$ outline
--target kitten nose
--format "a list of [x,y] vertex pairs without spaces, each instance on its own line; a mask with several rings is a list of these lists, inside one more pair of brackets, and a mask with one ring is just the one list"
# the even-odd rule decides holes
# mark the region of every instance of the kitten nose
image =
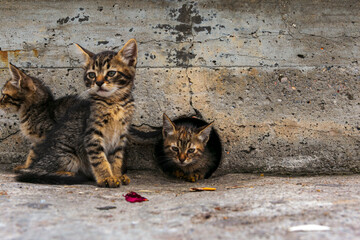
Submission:
[[186,156],[182,154],[179,156],[179,160],[182,164],[186,159]]
[[96,85],[98,85],[100,87],[103,85],[104,81],[96,81]]

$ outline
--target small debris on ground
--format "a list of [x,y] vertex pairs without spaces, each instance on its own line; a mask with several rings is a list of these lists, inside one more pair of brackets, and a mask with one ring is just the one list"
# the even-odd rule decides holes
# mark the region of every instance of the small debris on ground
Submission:
[[298,231],[326,231],[330,230],[330,227],[321,225],[310,224],[308,225],[302,225],[291,227],[287,230],[291,232]]
[[53,205],[51,204],[43,203],[41,200],[40,203],[26,203],[18,205],[20,206],[27,206],[28,208],[37,209],[42,210],[40,209],[45,209],[50,208],[48,207]]
[[144,197],[143,197],[135,192],[130,192],[125,195],[122,196],[124,196],[126,201],[133,203],[135,202],[139,202],[148,201],[148,199]]
[[201,188],[190,188],[191,193],[192,192],[199,191],[214,191],[217,189],[215,188],[207,187],[203,187]]
[[246,186],[242,185],[239,185],[235,186],[229,186],[224,188],[229,189],[245,188],[255,188],[252,186]]
[[105,206],[103,207],[96,207],[96,209],[101,210],[105,210],[116,209],[116,206]]
[[152,193],[155,191],[147,190],[138,190],[138,192],[147,193]]

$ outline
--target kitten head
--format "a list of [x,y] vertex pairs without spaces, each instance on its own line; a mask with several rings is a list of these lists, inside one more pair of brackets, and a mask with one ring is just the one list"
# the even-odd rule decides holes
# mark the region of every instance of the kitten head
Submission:
[[137,59],[137,44],[135,39],[130,39],[119,52],[107,51],[95,54],[87,50],[76,44],[76,45],[82,52],[86,60],[84,68],[85,70],[84,78],[85,84],[89,89],[89,93],[103,97],[108,97],[120,89],[124,94],[129,93],[132,89]]
[[180,125],[176,125],[170,120],[165,113],[163,116],[163,127],[164,149],[165,153],[177,164],[180,166],[185,166],[189,165],[194,164],[201,158],[204,151],[212,130],[211,123],[207,125],[197,128],[190,126]]
[[3,87],[1,91],[2,96],[0,102],[0,108],[7,111],[12,112],[17,112],[23,106],[28,105],[37,104],[48,99],[48,97],[52,96],[49,89],[43,85],[41,81],[35,78],[29,76],[19,69],[10,63],[9,66],[9,70],[12,76],[12,79],[8,80]]

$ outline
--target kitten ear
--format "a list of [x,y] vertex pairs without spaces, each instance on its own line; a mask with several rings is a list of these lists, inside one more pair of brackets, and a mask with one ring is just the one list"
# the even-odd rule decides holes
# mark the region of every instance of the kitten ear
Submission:
[[205,145],[209,139],[211,131],[212,131],[212,126],[213,122],[209,124],[204,126],[197,129],[197,135],[198,139],[202,141]]
[[95,55],[95,54],[88,50],[82,47],[78,44],[75,44],[82,53],[86,61],[86,64],[85,65],[89,63],[91,58]]
[[11,84],[19,89],[22,88],[22,89],[26,89],[31,91],[35,91],[36,89],[36,87],[31,78],[22,71],[13,65],[14,64],[9,63],[9,69],[12,76]]
[[174,134],[176,129],[175,130],[175,126],[174,124],[166,114],[164,112],[163,117],[163,131],[162,129],[163,136],[165,139],[168,135],[172,135]]
[[20,86],[20,79],[23,78],[24,73],[19,69],[15,66],[13,64],[9,63],[9,70],[12,78],[11,82],[12,86],[13,84],[14,86],[19,88]]
[[130,39],[118,53],[117,56],[120,60],[129,66],[134,66],[135,68],[137,61],[137,43],[135,39]]

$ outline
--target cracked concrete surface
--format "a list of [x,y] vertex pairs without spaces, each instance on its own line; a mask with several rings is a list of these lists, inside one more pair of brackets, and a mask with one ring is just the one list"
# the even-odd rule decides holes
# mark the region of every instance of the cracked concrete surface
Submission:
[[[229,174],[193,183],[188,183],[166,178],[151,171],[130,171],[128,174],[132,180],[130,185],[115,189],[98,188],[91,184],[66,186],[62,185],[53,186],[19,183],[14,181],[13,174],[0,173],[0,232],[2,239],[117,239],[121,238],[138,239],[309,239],[357,239],[360,234],[359,225],[360,183],[358,175],[338,176],[281,177],[253,174]],[[329,231],[290,232],[288,228],[305,224],[314,224],[330,227]],[[150,201],[139,203],[129,203],[125,201],[123,195],[130,191],[136,191]],[[214,187],[218,190],[211,192],[189,192],[190,187]]]
[[[46,82],[57,96],[83,92],[81,58],[73,43],[78,43],[94,52],[109,50],[117,51],[129,38],[136,38],[139,44],[138,67],[134,92],[137,108],[133,124],[140,125],[160,126],[162,113],[166,112],[172,118],[187,115],[201,116],[208,121],[213,121],[224,143],[224,157],[219,173],[235,172],[310,173],[358,173],[360,169],[360,136],[359,55],[360,4],[358,0],[330,1],[325,2],[306,0],[236,1],[226,0],[219,2],[206,0],[196,1],[121,1],[78,1],[70,4],[66,1],[57,1],[50,4],[46,1],[24,1],[20,4],[1,0],[0,18],[2,22],[0,40],[0,86],[8,79],[7,65],[10,61]],[[18,121],[16,116],[0,113],[0,168],[8,169],[24,160],[29,146],[18,131]],[[130,146],[129,169],[154,169],[152,158],[152,146]]]

